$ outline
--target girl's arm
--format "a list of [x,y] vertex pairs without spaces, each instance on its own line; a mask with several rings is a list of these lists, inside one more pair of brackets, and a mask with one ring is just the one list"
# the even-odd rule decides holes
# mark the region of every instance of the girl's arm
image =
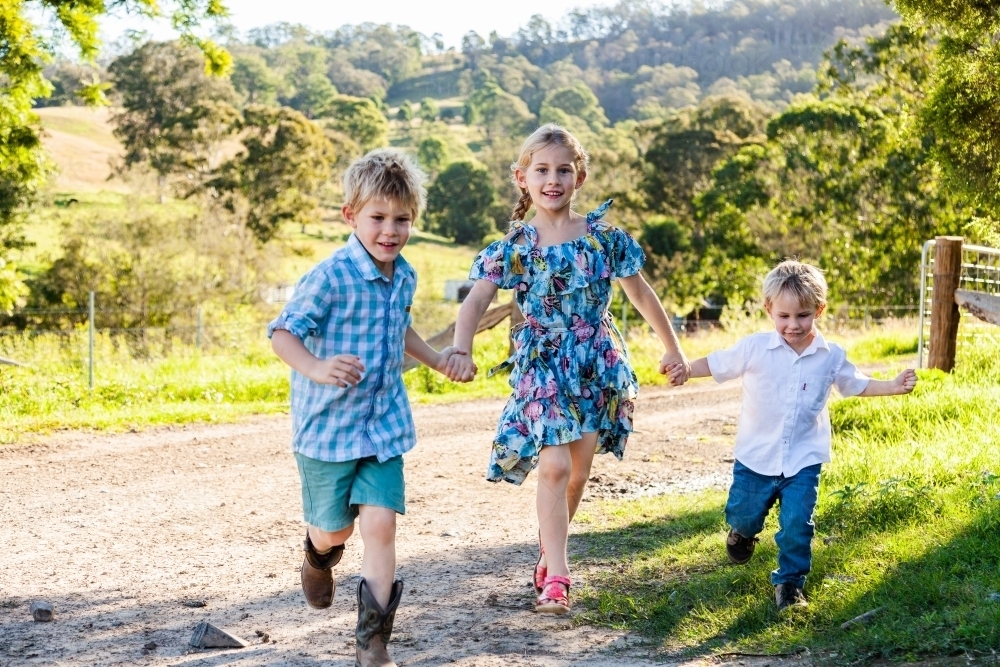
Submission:
[[690,366],[680,347],[678,339],[658,297],[640,273],[619,279],[627,297],[651,327],[664,345],[666,352],[660,362],[660,373],[669,375],[671,384],[675,386],[683,384],[690,376]]
[[451,357],[448,361],[446,373],[451,380],[464,382],[471,381],[475,374],[475,366],[472,360],[473,341],[480,320],[492,301],[498,289],[497,285],[487,280],[477,280],[462,305],[459,312],[455,327],[454,346],[459,354]]
[[907,369],[892,380],[882,380],[870,379],[864,391],[858,395],[863,397],[884,396],[906,394],[912,392],[917,382],[917,377],[915,371],[911,369]]
[[448,360],[452,354],[467,354],[459,351],[454,347],[447,347],[439,352],[433,349],[412,327],[408,327],[404,339],[404,353],[428,367],[440,372],[445,373]]

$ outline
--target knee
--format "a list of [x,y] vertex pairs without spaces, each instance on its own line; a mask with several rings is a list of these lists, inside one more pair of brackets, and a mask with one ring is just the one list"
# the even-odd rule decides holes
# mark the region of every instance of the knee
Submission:
[[309,535],[314,547],[320,551],[325,551],[332,547],[343,545],[352,534],[355,526],[352,524],[338,531],[326,531],[313,526],[309,526]]
[[558,456],[550,456],[542,459],[538,468],[539,482],[551,486],[559,486],[567,484],[570,478],[572,470],[571,463],[568,457]]
[[363,511],[360,518],[362,538],[367,541],[372,541],[382,543],[388,543],[394,541],[396,528],[396,513],[386,508],[371,508],[371,511]]

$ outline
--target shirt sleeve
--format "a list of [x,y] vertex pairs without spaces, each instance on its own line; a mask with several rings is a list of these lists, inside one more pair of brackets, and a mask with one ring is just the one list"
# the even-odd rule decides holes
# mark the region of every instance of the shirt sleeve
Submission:
[[502,289],[511,289],[523,280],[524,271],[521,253],[521,247],[512,240],[497,241],[489,245],[478,254],[469,273],[469,280],[485,280],[495,283]]
[[268,339],[272,337],[275,330],[282,329],[288,331],[303,341],[310,336],[317,336],[321,328],[328,318],[333,302],[333,290],[325,271],[318,269],[314,269],[305,275],[298,283],[292,297],[282,310],[278,317],[267,326]]
[[628,232],[616,227],[611,230],[608,251],[612,279],[628,277],[638,274],[645,262],[646,257],[640,245]]
[[744,337],[729,349],[714,351],[707,356],[708,365],[713,378],[716,382],[721,383],[741,377],[744,373],[747,365],[748,339]]
[[834,384],[840,394],[844,397],[857,396],[867,388],[870,378],[859,370],[854,364],[847,360],[845,354],[845,358],[834,378]]

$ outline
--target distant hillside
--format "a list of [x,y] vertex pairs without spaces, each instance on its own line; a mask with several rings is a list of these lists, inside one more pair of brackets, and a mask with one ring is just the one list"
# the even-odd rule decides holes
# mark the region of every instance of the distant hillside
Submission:
[[71,106],[36,108],[45,130],[42,138],[45,146],[58,168],[58,173],[52,186],[56,192],[94,192],[103,190],[121,192],[127,191],[126,185],[116,178],[109,180],[112,173],[111,162],[121,156],[122,147],[112,133],[109,121],[110,111],[106,108],[94,109]]

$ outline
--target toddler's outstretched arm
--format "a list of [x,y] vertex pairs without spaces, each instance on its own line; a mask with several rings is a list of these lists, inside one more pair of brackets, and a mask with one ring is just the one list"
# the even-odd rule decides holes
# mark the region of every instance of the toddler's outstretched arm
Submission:
[[658,297],[640,273],[632,276],[620,278],[625,294],[664,344],[666,351],[661,360],[659,372],[669,376],[671,385],[676,386],[684,384],[690,376],[690,365],[680,347],[678,339]]
[[867,387],[858,395],[865,397],[907,394],[913,391],[917,382],[917,377],[914,369],[907,369],[891,380],[879,380],[873,379],[869,380]]
[[711,372],[707,357],[702,357],[695,360],[690,363],[690,378],[711,377]]
[[467,382],[473,379],[477,370],[472,359],[473,341],[480,320],[492,301],[498,289],[498,285],[486,280],[477,280],[460,308],[454,335],[454,346],[460,354],[455,354],[449,359],[445,373],[452,381]]

